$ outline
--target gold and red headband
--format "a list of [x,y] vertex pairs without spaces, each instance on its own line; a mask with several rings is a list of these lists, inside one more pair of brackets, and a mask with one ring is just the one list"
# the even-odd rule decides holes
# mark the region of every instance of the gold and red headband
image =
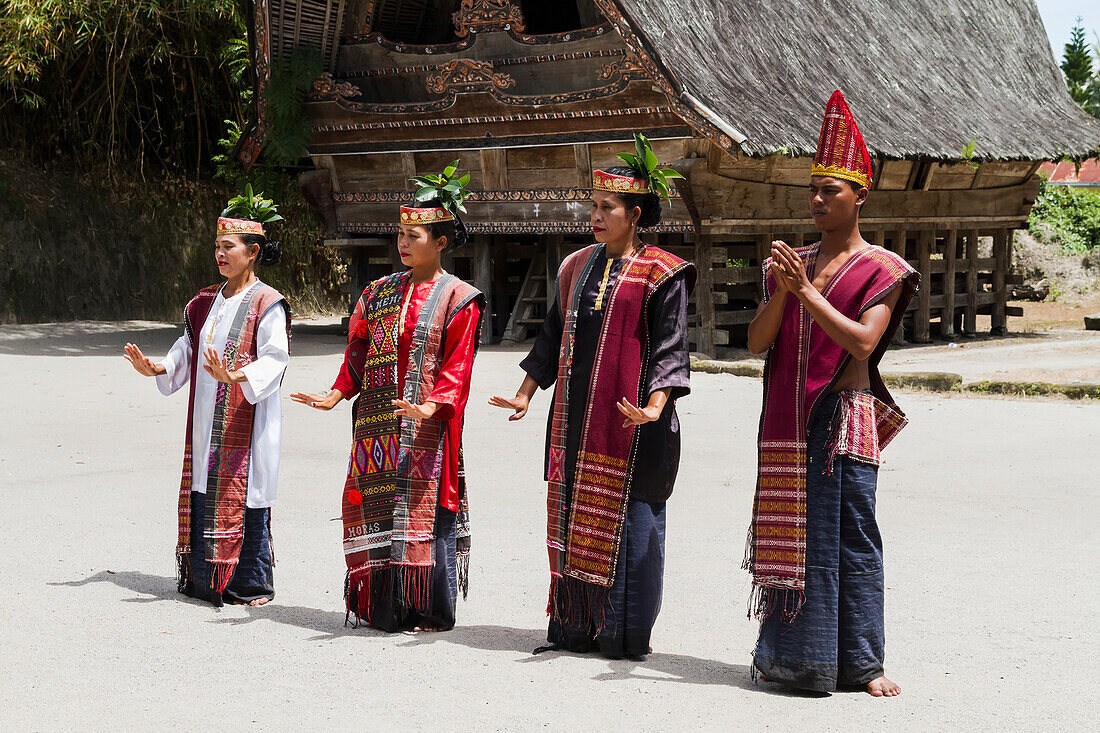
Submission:
[[598,169],[593,171],[593,189],[623,194],[645,194],[650,192],[649,182],[645,179],[614,174]]
[[264,236],[265,234],[262,224],[258,222],[246,219],[240,219],[224,217],[219,217],[217,227],[217,236],[232,234],[255,234]]
[[400,223],[407,225],[425,225],[447,221],[453,221],[454,217],[450,211],[443,207],[430,207],[424,208],[401,206],[400,211]]

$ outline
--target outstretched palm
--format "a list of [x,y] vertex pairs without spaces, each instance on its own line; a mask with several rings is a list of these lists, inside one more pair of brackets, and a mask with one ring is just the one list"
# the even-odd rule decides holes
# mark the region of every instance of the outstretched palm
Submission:
[[528,398],[521,394],[515,397],[510,399],[497,396],[493,396],[488,401],[490,405],[500,408],[513,410],[514,414],[509,416],[509,421],[514,421],[522,419],[527,412],[529,404]]

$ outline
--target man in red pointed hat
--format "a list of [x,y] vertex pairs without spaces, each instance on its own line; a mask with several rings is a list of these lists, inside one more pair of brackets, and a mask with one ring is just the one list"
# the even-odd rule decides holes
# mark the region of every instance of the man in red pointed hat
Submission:
[[794,688],[829,691],[841,686],[861,686],[874,696],[895,696],[901,689],[884,676],[884,641],[882,544],[874,513],[879,452],[907,422],[883,383],[877,367],[919,282],[919,275],[900,256],[866,242],[859,233],[858,214],[868,195],[872,172],[869,152],[840,90],[828,102],[808,189],[811,215],[822,236],[819,242],[799,249],[775,240],[771,258],[764,263],[765,293],[748,333],[748,347],[756,354],[767,352],[759,443],[758,481],[745,564],[753,575],[753,609],[762,622],[752,670],[767,679]]

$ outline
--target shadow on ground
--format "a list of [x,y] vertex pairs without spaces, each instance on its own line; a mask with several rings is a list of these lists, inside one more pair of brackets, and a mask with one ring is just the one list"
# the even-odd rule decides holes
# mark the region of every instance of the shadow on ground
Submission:
[[[124,344],[136,343],[146,354],[155,359],[164,355],[175,341],[184,333],[182,324],[136,321],[122,322],[87,322],[55,323],[0,326],[0,354],[28,356],[106,356],[117,355],[121,362]],[[342,355],[346,345],[346,334],[340,325],[304,323],[292,326],[291,344],[293,356],[311,356]]]
[[0,354],[31,356],[106,356],[117,354],[121,360],[124,346],[127,342],[136,343],[145,353],[163,355],[183,332],[183,327],[165,323],[139,322],[99,323],[95,322],[32,324],[0,327]]
[[[346,626],[344,613],[299,606],[281,605],[278,600],[261,607],[237,606],[232,608],[245,612],[244,616],[229,617],[206,603],[185,596],[177,591],[175,579],[136,571],[102,571],[81,580],[49,583],[53,586],[76,588],[105,581],[141,595],[123,600],[132,603],[171,601],[209,607],[214,617],[209,623],[240,625],[262,620],[293,626],[320,634],[310,641],[350,636],[367,637],[385,637],[405,648],[437,643],[455,644],[478,650],[518,653],[524,656],[514,661],[524,664],[549,663],[568,652],[529,654],[533,649],[545,643],[545,629],[524,629],[494,625],[460,625],[448,632],[388,634],[374,629]],[[730,686],[770,694],[804,696],[796,691],[789,691],[774,685],[757,686],[751,680],[749,667],[686,655],[656,652],[641,660],[606,660],[607,669],[591,678],[598,681],[644,680],[649,681]]]

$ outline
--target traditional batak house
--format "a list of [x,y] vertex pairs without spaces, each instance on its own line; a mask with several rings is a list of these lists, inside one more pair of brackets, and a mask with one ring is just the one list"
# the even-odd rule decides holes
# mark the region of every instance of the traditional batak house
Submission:
[[[469,224],[474,240],[455,255],[449,267],[489,295],[493,317],[484,339],[516,342],[532,336],[546,308],[546,296],[563,253],[591,242],[587,200],[592,168],[617,164],[616,153],[629,151],[634,130],[649,135],[660,158],[686,175],[651,240],[701,265],[691,318],[693,349],[713,354],[740,341],[760,293],[760,260],[775,237],[800,245],[816,236],[808,211],[806,187],[825,102],[837,87],[845,93],[876,161],[872,195],[861,216],[865,237],[905,255],[921,273],[923,285],[906,322],[905,337],[917,341],[987,328],[1000,333],[1017,310],[1006,304],[1013,230],[1024,226],[1038,187],[1036,169],[1043,160],[1085,157],[1100,149],[1100,124],[1072,104],[1051,53],[1033,0],[944,0],[844,3],[815,0],[254,0],[250,9],[258,87],[265,87],[272,61],[304,43],[320,49],[327,67],[303,106],[315,132],[308,153],[317,169],[303,178],[306,194],[352,260],[352,289],[398,266],[392,240],[399,203],[411,201],[410,176],[438,171],[455,158],[472,173]],[[262,114],[242,156],[254,157],[264,124]]]

